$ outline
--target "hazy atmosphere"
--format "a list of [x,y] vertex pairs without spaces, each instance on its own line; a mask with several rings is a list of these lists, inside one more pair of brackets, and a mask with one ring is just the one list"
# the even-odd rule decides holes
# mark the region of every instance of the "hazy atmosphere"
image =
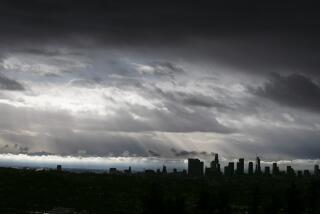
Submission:
[[183,1],[174,4],[169,1],[160,1],[151,5],[148,1],[110,1],[103,3],[99,1],[66,1],[32,0],[33,6],[21,1],[1,1],[0,6],[0,157],[2,164],[23,163],[41,164],[63,162],[89,167],[122,162],[141,166],[142,162],[151,167],[172,161],[183,167],[188,156],[209,160],[217,152],[225,161],[241,157],[252,160],[258,155],[265,161],[296,161],[298,165],[318,162],[320,149],[320,59],[319,24],[317,11],[307,4],[300,5],[294,1],[281,4],[271,1],[257,5],[245,6],[236,0],[231,7],[221,3],[212,4]]

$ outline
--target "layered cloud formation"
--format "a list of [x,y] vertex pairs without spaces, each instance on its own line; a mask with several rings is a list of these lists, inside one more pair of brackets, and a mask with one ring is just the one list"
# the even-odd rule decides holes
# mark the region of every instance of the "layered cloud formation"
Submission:
[[[266,30],[261,30],[251,19],[243,18],[232,23],[225,17],[231,11],[221,9],[214,22],[211,13],[203,13],[204,7],[196,8],[193,15],[188,5],[178,14],[187,14],[181,20],[169,11],[155,10],[156,14],[164,18],[153,23],[143,22],[145,16],[154,17],[141,12],[151,8],[138,7],[130,12],[129,7],[116,10],[112,6],[109,13],[90,6],[86,15],[82,13],[84,6],[72,8],[67,4],[60,3],[64,7],[47,12],[47,8],[41,4],[34,9],[22,4],[23,11],[15,5],[5,4],[16,16],[4,11],[0,23],[7,32],[0,36],[3,41],[11,41],[0,45],[0,153],[35,155],[123,157],[154,157],[166,159],[184,159],[188,157],[210,158],[217,152],[229,159],[241,156],[253,159],[256,153],[268,160],[293,159],[319,159],[320,111],[319,54],[317,32],[308,33],[312,26],[319,25],[316,21],[308,22],[305,35],[301,35],[302,29],[297,24],[284,31],[279,23],[269,19],[268,13],[258,19],[267,26]],[[197,27],[181,24],[192,19]],[[285,18],[284,25],[296,22]],[[68,10],[73,10],[74,17],[68,17]],[[235,16],[243,17],[240,9]],[[230,33],[230,27],[239,26]],[[132,20],[133,14],[141,14]],[[52,23],[51,28],[45,23]]]

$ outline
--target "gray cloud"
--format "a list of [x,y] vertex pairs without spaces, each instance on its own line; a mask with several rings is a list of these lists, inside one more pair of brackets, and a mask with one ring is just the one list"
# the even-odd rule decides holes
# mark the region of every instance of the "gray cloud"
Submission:
[[293,74],[286,76],[274,73],[269,81],[262,86],[256,89],[251,89],[252,92],[257,95],[263,97],[270,99],[280,104],[296,108],[300,108],[305,109],[316,111],[320,111],[320,85],[309,78],[303,75],[299,74]]
[[219,101],[213,97],[199,93],[189,93],[178,91],[165,91],[158,87],[154,89],[156,90],[155,91],[160,94],[165,98],[170,100],[174,102],[178,102],[180,103],[188,106],[203,107],[209,108],[214,107],[220,109],[231,109],[231,107]]
[[175,157],[182,157],[186,158],[191,157],[208,156],[211,156],[215,153],[209,153],[205,151],[190,151],[182,150],[178,151],[174,148],[171,148],[171,152],[173,153]]
[[152,150],[148,150],[149,154],[153,157],[159,157],[162,156],[158,153]]
[[1,74],[0,75],[0,89],[5,90],[17,91],[21,91],[25,90],[24,86],[22,84],[15,80],[9,78]]
[[[0,76],[0,144],[1,152],[26,153],[33,155],[57,154],[61,155],[114,156],[172,157],[179,159],[198,156],[210,156],[209,150],[221,153],[226,156],[236,157],[240,154],[251,156],[261,151],[269,156],[302,157],[315,157],[319,149],[316,142],[320,124],[319,83],[315,82],[319,74],[319,44],[318,20],[310,17],[318,17],[317,13],[308,12],[306,17],[303,10],[291,1],[292,8],[297,8],[297,13],[271,7],[248,10],[242,2],[236,1],[231,8],[223,3],[215,5],[206,4],[195,6],[187,1],[177,4],[164,0],[155,7],[149,1],[133,2],[114,1],[104,4],[85,1],[34,1],[26,3],[11,0],[2,2],[0,9],[1,42],[0,49],[1,64],[8,77]],[[266,83],[266,72],[280,72]],[[288,72],[304,71],[301,75],[292,75]],[[24,93],[13,93],[12,90],[25,90]],[[245,85],[253,85],[249,90],[243,89]],[[28,84],[27,92],[22,82]]]

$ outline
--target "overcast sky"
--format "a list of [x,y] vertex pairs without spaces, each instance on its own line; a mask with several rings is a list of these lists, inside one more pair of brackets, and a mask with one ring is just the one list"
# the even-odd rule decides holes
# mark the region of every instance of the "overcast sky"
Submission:
[[320,67],[319,16],[315,7],[308,3],[301,5],[292,0],[281,3],[274,1],[261,1],[257,4],[252,1],[216,1],[197,3],[186,1],[173,2],[169,1],[108,1],[103,3],[98,1],[46,0],[16,1],[1,1],[0,8],[0,153],[22,154],[32,156],[46,155],[98,157],[148,157],[164,159],[185,159],[189,157],[211,158],[214,152],[228,159],[240,157],[253,160],[256,154],[267,160],[318,159],[320,152]]

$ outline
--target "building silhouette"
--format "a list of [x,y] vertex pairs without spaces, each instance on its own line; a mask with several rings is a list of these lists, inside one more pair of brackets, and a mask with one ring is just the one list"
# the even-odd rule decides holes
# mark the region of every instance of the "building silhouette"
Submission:
[[131,166],[129,166],[128,169],[124,170],[124,173],[127,174],[131,174],[132,170],[131,172]]
[[248,173],[249,175],[253,175],[253,162],[249,162],[248,167]]
[[206,167],[205,170],[205,174],[208,176],[217,176],[221,174],[221,172],[219,160],[218,154],[215,154],[215,158],[210,163],[210,167]]
[[199,160],[200,159],[188,159],[188,175],[193,176],[201,176],[203,175],[204,163]]
[[268,176],[269,174],[270,176],[270,166],[265,166],[264,175]]
[[256,163],[255,174],[257,175],[261,175],[261,168],[260,159],[257,155],[256,159]]
[[162,169],[162,174],[167,174],[167,171],[166,166],[163,166]]
[[[307,170],[309,169],[295,171],[291,165],[287,165],[285,170],[280,171],[278,164],[275,161],[272,165],[272,170],[270,166],[264,166],[264,170],[261,170],[261,160],[257,155],[255,163],[255,169],[254,164],[251,160],[248,164],[248,170],[249,171],[245,172],[245,163],[244,158],[239,158],[235,167],[235,162],[230,162],[224,166],[223,174],[221,171],[218,154],[214,154],[214,159],[210,162],[210,166],[204,168],[204,162],[199,160],[200,159],[192,158],[188,159],[188,170],[182,169],[184,170],[180,171],[173,167],[173,171],[169,173],[171,175],[180,176],[184,176],[186,175],[198,177],[204,175],[210,177],[216,176],[224,174],[225,176],[244,175],[248,174],[249,176],[255,175],[259,175],[270,176],[271,174],[274,176],[296,176],[300,177],[305,176],[320,176],[320,170],[318,164],[314,165],[313,171]],[[161,167],[155,170],[149,169],[137,174],[156,175],[163,175],[168,174],[167,170],[166,166],[164,164],[161,171]],[[119,171],[115,168],[109,168],[109,174],[117,174],[115,175],[124,174],[132,174],[130,165],[127,169],[122,170],[124,171]],[[62,171],[62,166],[57,164],[57,171]]]
[[224,174],[227,176],[233,176],[234,174],[234,162],[229,162],[227,167],[226,165],[224,169]]
[[279,167],[278,168],[277,163],[273,163],[272,168],[272,173],[275,177],[276,176],[280,174]]
[[109,170],[109,174],[116,174],[117,173],[117,169],[115,168],[110,168]]
[[62,165],[57,165],[57,167],[56,167],[58,172],[61,172],[62,170]]
[[294,170],[291,166],[287,166],[286,169],[286,174],[289,176],[294,176],[295,174]]
[[224,166],[224,175],[227,176],[228,176],[229,172],[228,174],[228,166]]
[[240,158],[238,162],[237,161],[237,165],[236,174],[239,175],[243,175],[244,173],[244,158]]

